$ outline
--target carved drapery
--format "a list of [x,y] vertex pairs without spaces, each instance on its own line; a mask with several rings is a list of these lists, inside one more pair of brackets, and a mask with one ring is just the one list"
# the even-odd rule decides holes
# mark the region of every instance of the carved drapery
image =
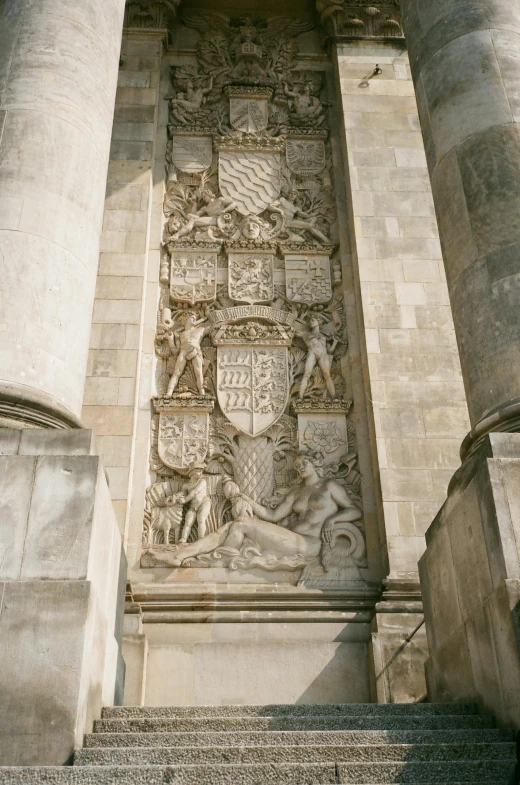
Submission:
[[127,28],[136,28],[163,29],[171,27],[176,17],[177,10],[180,4],[181,0],[128,0],[125,12],[125,19],[124,26]]
[[398,0],[317,0],[316,6],[324,30],[328,37],[335,40],[404,38],[401,16]]

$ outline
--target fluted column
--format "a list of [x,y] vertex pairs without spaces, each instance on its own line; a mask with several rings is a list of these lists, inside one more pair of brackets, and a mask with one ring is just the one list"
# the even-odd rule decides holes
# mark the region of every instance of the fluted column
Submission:
[[463,444],[462,458],[487,431],[520,431],[520,124],[520,6],[507,0],[401,0],[405,33],[418,100],[421,125],[426,147],[449,290],[473,431]]
[[2,272],[0,278],[0,422],[16,420],[49,427],[67,427],[78,423],[83,394],[96,274],[124,11],[123,0],[0,0],[0,256]]

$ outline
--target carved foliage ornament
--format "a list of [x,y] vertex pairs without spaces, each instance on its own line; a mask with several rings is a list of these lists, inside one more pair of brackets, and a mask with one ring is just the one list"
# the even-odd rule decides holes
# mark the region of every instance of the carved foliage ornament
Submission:
[[402,21],[398,0],[317,0],[316,5],[324,29],[329,36],[344,38],[403,38]]

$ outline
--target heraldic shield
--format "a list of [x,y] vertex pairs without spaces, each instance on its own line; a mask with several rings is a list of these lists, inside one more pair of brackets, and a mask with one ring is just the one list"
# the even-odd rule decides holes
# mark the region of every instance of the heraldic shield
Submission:
[[159,415],[159,427],[158,450],[161,460],[169,467],[181,472],[202,464],[207,455],[209,440],[209,414],[198,412],[173,412],[161,411]]
[[238,211],[243,215],[258,215],[266,209],[278,198],[281,188],[281,157],[279,153],[256,151],[220,151],[219,156],[219,182],[221,194],[234,202]]
[[254,346],[240,345],[231,345],[219,346],[217,350],[217,392],[219,404],[223,413],[237,429],[251,436],[257,436],[276,422],[284,412],[288,401],[289,389],[288,366],[288,349],[284,347],[274,347],[255,343]]
[[172,160],[175,165],[180,171],[191,174],[203,172],[211,166],[213,155],[213,141],[211,136],[190,136],[182,134],[175,134],[172,140]]

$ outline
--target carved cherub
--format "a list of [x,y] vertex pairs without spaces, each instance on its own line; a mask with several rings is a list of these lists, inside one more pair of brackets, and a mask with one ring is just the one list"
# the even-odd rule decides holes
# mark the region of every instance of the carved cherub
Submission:
[[324,123],[325,119],[324,108],[319,98],[313,95],[311,83],[306,83],[303,87],[301,91],[294,90],[290,90],[288,84],[284,81],[284,94],[291,99],[290,108],[292,119],[298,124],[312,125],[314,127],[319,127]]
[[188,124],[192,118],[192,115],[200,110],[206,101],[206,96],[213,90],[213,77],[210,76],[208,88],[204,88],[200,85],[196,87],[193,80],[189,79],[186,84],[186,93],[179,92],[173,97],[169,97],[172,117],[182,124]]
[[202,197],[202,206],[197,207],[197,203],[194,199],[188,211],[184,213],[185,224],[181,218],[176,216],[176,223],[171,228],[175,227],[175,231],[171,236],[171,240],[176,241],[188,235],[197,227],[216,227],[218,223],[218,219],[236,209],[236,205],[233,200],[225,197],[217,197],[210,188],[203,190]]
[[182,498],[183,504],[190,503],[190,506],[186,514],[183,529],[179,543],[186,543],[192,530],[193,524],[197,521],[198,532],[196,537],[200,539],[206,535],[207,531],[207,523],[211,510],[211,498],[209,494],[208,484],[207,480],[204,476],[204,467],[196,466],[191,469],[189,473],[189,480],[183,484],[182,489],[183,494],[186,493]]

